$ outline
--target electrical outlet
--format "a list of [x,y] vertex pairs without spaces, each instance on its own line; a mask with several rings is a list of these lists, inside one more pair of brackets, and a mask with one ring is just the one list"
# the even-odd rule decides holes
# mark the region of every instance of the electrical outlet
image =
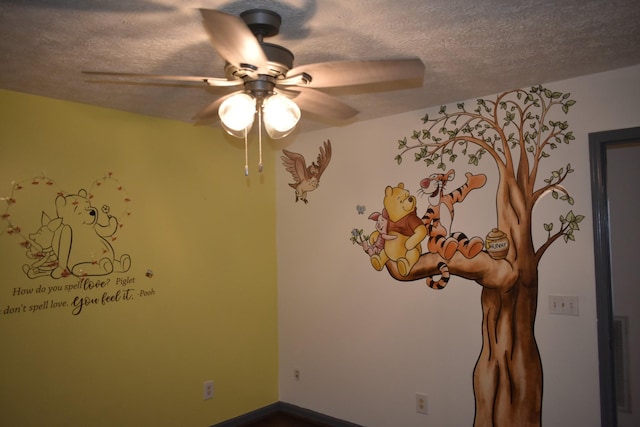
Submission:
[[211,380],[207,381],[205,381],[203,385],[203,400],[208,400],[213,398],[214,394],[214,382]]
[[299,369],[295,369],[294,372],[294,378],[298,381],[302,380],[301,379],[301,371]]
[[427,395],[424,393],[416,393],[416,410],[418,413],[427,415],[428,414],[427,401]]

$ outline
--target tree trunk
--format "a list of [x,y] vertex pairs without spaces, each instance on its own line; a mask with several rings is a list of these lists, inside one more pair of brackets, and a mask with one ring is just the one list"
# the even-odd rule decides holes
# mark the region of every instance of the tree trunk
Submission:
[[520,272],[521,276],[514,286],[507,289],[497,289],[483,288],[481,299],[483,316],[482,327],[483,345],[473,374],[474,392],[476,402],[474,427],[502,427],[541,426],[542,378],[542,365],[534,334],[534,326],[537,303],[537,271],[530,271]]

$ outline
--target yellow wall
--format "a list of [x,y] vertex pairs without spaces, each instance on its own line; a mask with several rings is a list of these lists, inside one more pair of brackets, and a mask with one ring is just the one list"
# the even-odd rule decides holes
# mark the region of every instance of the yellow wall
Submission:
[[[273,152],[266,146],[264,175],[258,175],[254,164],[248,179],[243,174],[244,155],[241,142],[226,138],[218,130],[0,90],[0,197],[10,197],[13,182],[24,182],[16,203],[9,207],[12,224],[24,221],[23,236],[35,230],[34,217],[40,218],[43,205],[55,217],[54,199],[46,193],[55,187],[70,194],[91,186],[112,171],[112,179],[102,181],[107,185],[121,184],[131,200],[125,206],[132,214],[118,218],[123,225],[112,244],[117,253],[129,253],[133,264],[128,272],[102,276],[110,281],[108,290],[131,289],[133,300],[87,306],[75,316],[70,305],[76,296],[101,297],[103,289],[35,292],[38,287],[76,284],[78,277],[28,279],[21,269],[28,260],[19,236],[7,233],[7,221],[0,221],[0,424],[8,426],[142,426],[210,425],[278,400],[278,359]],[[67,301],[68,306],[29,312],[27,307],[50,301]],[[203,381],[215,381],[215,398],[203,402]],[[32,180],[44,175],[54,180],[51,187],[29,187]],[[7,308],[27,308],[24,312],[4,313]],[[35,291],[25,296],[15,292],[16,288]],[[0,201],[0,214],[7,211],[7,201]],[[126,285],[113,283],[119,279],[130,279]],[[146,270],[153,270],[153,278],[145,277]]]

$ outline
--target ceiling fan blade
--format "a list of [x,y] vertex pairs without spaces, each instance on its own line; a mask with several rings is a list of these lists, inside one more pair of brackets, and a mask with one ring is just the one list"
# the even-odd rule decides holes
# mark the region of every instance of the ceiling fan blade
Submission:
[[91,75],[106,76],[130,78],[150,79],[159,80],[188,81],[204,83],[210,86],[226,87],[233,86],[238,86],[244,84],[243,80],[230,80],[219,78],[200,76],[163,75],[153,74],[134,73],[122,72],[90,71],[82,71],[82,73]]
[[303,110],[308,112],[325,118],[337,120],[347,120],[357,115],[359,111],[330,95],[313,89],[302,87],[296,87],[295,90],[277,88],[278,92],[294,100],[297,105]]
[[210,38],[213,45],[223,59],[233,65],[238,66],[245,64],[251,65],[260,70],[266,69],[267,59],[257,39],[243,20],[239,17],[215,10],[204,9],[200,9],[203,20],[203,25]]
[[422,61],[418,58],[410,58],[406,59],[386,60],[363,60],[326,62],[299,66],[292,69],[287,73],[288,78],[278,82],[279,85],[298,84],[302,75],[310,76],[311,80],[307,86],[314,88],[321,88],[338,87],[407,80],[415,80],[415,86],[422,86],[424,77],[425,67]]

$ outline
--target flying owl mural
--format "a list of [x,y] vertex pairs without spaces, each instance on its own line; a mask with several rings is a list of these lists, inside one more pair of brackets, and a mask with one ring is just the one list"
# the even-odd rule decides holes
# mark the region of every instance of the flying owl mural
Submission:
[[286,170],[291,174],[294,182],[288,185],[295,190],[295,202],[301,201],[308,204],[307,193],[315,190],[319,185],[320,178],[327,167],[331,159],[331,143],[328,139],[322,145],[316,161],[307,166],[305,158],[302,154],[296,153],[283,149],[284,156],[281,157]]

